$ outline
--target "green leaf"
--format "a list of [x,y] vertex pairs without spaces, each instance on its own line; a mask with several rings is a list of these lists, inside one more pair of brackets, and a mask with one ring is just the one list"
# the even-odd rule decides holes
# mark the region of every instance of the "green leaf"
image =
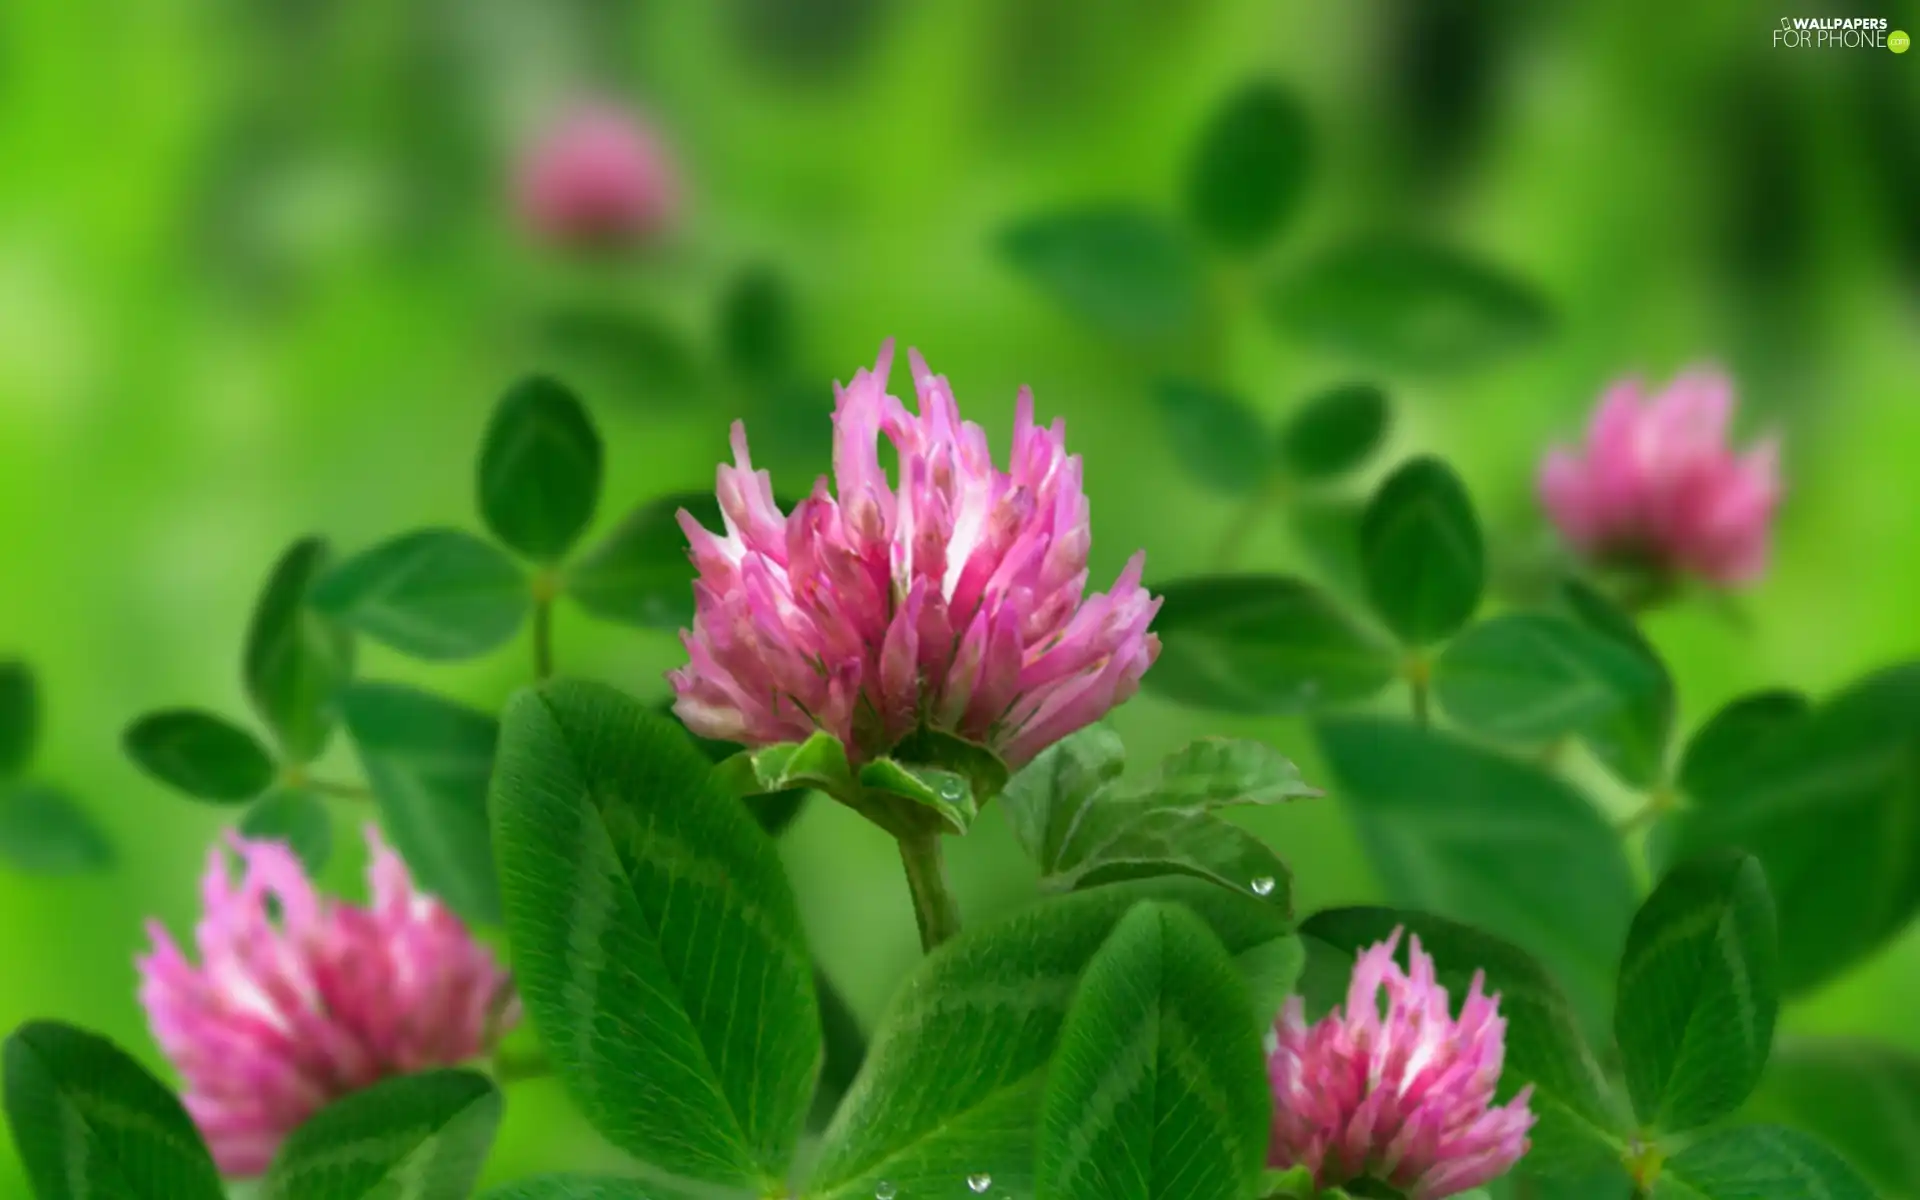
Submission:
[[1278,283],[1268,296],[1268,313],[1283,329],[1304,341],[1390,369],[1438,373],[1476,367],[1539,342],[1555,324],[1548,303],[1531,286],[1488,263],[1440,245],[1391,236],[1346,243],[1317,257],[1295,275]]
[[1653,1195],[1659,1200],[1876,1200],[1876,1193],[1849,1165],[1819,1140],[1801,1131],[1767,1126],[1743,1126],[1714,1133],[1694,1143],[1666,1163]]
[[858,778],[862,791],[903,798],[927,811],[927,815],[938,822],[943,831],[957,836],[965,834],[978,814],[978,804],[967,777],[956,772],[933,767],[910,766],[886,757],[862,765]]
[[1123,206],[1103,205],[1041,215],[1016,224],[1001,235],[999,249],[1008,262],[1067,311],[1109,333],[1128,336],[1167,335],[1190,327],[1199,316],[1200,276],[1198,259],[1182,231],[1150,212]]
[[1639,683],[1628,691],[1620,708],[1582,729],[1583,740],[1593,755],[1629,786],[1647,791],[1665,778],[1668,746],[1672,738],[1677,704],[1675,683],[1665,663],[1631,618],[1594,589],[1576,580],[1564,581],[1559,597],[1576,621],[1612,642],[1617,651],[1629,655],[1638,665]]
[[712,491],[675,493],[642,504],[566,574],[566,590],[591,616],[640,628],[672,631],[691,626],[694,605],[692,586],[697,573],[690,560],[688,539],[677,523],[676,513],[683,508],[707,529],[721,529],[723,520]]
[[1786,689],[1768,689],[1736,697],[1712,716],[1691,738],[1683,753],[1678,774],[1679,785],[1689,795],[1723,795],[1739,786],[1740,777],[1759,751],[1809,715],[1813,705],[1804,694]]
[[769,385],[785,377],[792,368],[796,338],[793,300],[784,281],[769,264],[755,264],[740,271],[730,282],[721,300],[719,319],[719,339],[722,358],[734,375],[750,382]]
[[1294,476],[1308,480],[1327,480],[1352,471],[1373,454],[1385,437],[1390,417],[1386,391],[1368,383],[1349,383],[1330,388],[1312,397],[1284,423],[1280,433],[1279,459]]
[[[758,778],[752,778],[749,792],[742,796],[742,801],[769,836],[778,837],[798,817],[810,792],[805,788],[794,788],[764,793],[760,792]],[[686,730],[687,737],[716,765],[727,761],[742,753],[738,744],[705,738]],[[685,726],[673,712],[674,701],[669,698],[655,709],[685,731]],[[727,783],[745,782],[730,775]],[[752,767],[748,759],[749,776]]]
[[975,807],[982,806],[1004,790],[1010,774],[1005,763],[991,748],[942,731],[921,727],[895,744],[888,753],[888,757],[911,768],[930,767],[961,776],[968,784]]
[[334,567],[318,582],[312,599],[322,611],[397,650],[425,660],[470,658],[498,647],[515,634],[529,609],[531,591],[519,568],[498,548],[472,535],[454,529],[427,529],[395,537]]
[[38,1200],[87,1200],[96,1196],[125,1200],[221,1200],[226,1195],[217,1171],[190,1118],[172,1093],[121,1049],[97,1035],[58,1022],[38,1021],[23,1026],[6,1039],[3,1052],[5,1109],[23,1168]]
[[1920,1140],[1913,1135],[1920,1126],[1920,1057],[1891,1046],[1855,1040],[1823,1039],[1798,1043],[1788,1042],[1776,1048],[1752,1110],[1753,1115],[1809,1131],[1833,1146],[1887,1197],[1920,1198]]
[[1283,912],[1290,911],[1290,874],[1283,860],[1251,833],[1214,815],[1215,810],[1232,805],[1276,803],[1320,793],[1302,781],[1294,764],[1260,742],[1204,738],[1173,754],[1142,779],[1129,784],[1116,782],[1123,760],[1113,733],[1094,725],[1054,744],[1014,777],[1003,798],[1016,833],[1042,869],[1042,887],[1064,891],[1123,879],[1185,873],[1260,897]]
[[602,441],[587,410],[573,391],[552,377],[536,375],[523,379],[507,391],[492,414],[478,458],[477,495],[479,509],[489,530],[508,547],[533,560],[551,563],[564,558],[591,520],[600,496],[604,466]]
[[1642,655],[1601,633],[1558,615],[1543,613],[1506,613],[1471,627],[1445,648],[1433,666],[1435,696],[1450,718],[1469,731],[1498,740],[1541,742],[1594,728],[1661,690],[1664,678]]
[[502,1096],[488,1078],[467,1070],[437,1070],[389,1078],[334,1102],[299,1127],[284,1141],[264,1182],[263,1200],[365,1200],[390,1196],[416,1200],[464,1200],[471,1196],[502,1115]]
[[1534,1145],[1525,1163],[1543,1175],[1578,1174],[1616,1163],[1625,1140],[1623,1116],[1614,1109],[1602,1071],[1582,1035],[1580,1018],[1566,994],[1539,962],[1520,947],[1467,925],[1424,913],[1372,906],[1321,911],[1304,922],[1300,929],[1309,951],[1308,978],[1334,979],[1338,993],[1344,993],[1353,960],[1362,949],[1386,939],[1397,926],[1419,937],[1423,950],[1435,960],[1437,978],[1456,1002],[1466,996],[1474,972],[1484,970],[1486,992],[1499,994],[1500,1012],[1507,1023],[1505,1063],[1497,1094],[1503,1103],[1529,1083],[1536,1089],[1530,1107],[1539,1120],[1530,1135]]
[[1403,464],[1382,484],[1369,505],[1361,526],[1361,555],[1367,593],[1375,612],[1410,645],[1426,645],[1457,632],[1472,616],[1480,601],[1486,578],[1485,551],[1481,532],[1467,490],[1449,466],[1434,457],[1420,457]]
[[1679,866],[1664,878],[1633,920],[1619,974],[1615,1027],[1633,1105],[1644,1127],[1666,1133],[1687,1132],[1735,1111],[1756,1086],[1767,1060],[1779,1006],[1776,917],[1762,870],[1755,858],[1723,850]]
[[1142,898],[1184,903],[1205,919],[1232,955],[1290,935],[1278,914],[1252,898],[1194,880],[1169,878],[1101,887],[1052,898],[996,921],[975,925],[928,956],[900,990],[879,1025],[864,1067],[823,1140],[820,1157],[804,1194],[812,1200],[871,1200],[882,1184],[891,1184],[900,1198],[962,1194],[958,1184],[972,1174],[989,1175],[993,1195],[1023,1196],[1033,1194],[1034,1137],[1045,1073],[1077,982],[1086,965],[1129,909]]
[[267,751],[253,735],[213,713],[194,709],[173,709],[151,713],[136,720],[123,734],[123,748],[132,760],[155,779],[196,798],[221,803],[240,803],[258,796],[272,784],[276,772]]
[[1189,174],[1186,197],[1190,216],[1197,227],[1221,247],[1244,254],[1254,252],[1273,237],[1297,209],[1306,187],[1313,158],[1311,132],[1306,115],[1294,97],[1278,84],[1262,80],[1242,87],[1221,105],[1201,133]]
[[1258,488],[1271,474],[1274,464],[1267,447],[1269,437],[1263,420],[1238,396],[1201,382],[1171,378],[1155,385],[1154,400],[1160,412],[1172,453],[1190,477],[1210,490],[1227,495],[1244,495]]
[[1878,949],[1920,912],[1920,664],[1907,664],[1869,676],[1753,747],[1741,769],[1709,774],[1673,825],[1673,852],[1680,859],[1719,845],[1741,847],[1760,859],[1779,914],[1783,988],[1790,995],[1809,991]]
[[102,870],[112,865],[116,857],[111,843],[92,817],[63,790],[52,785],[24,781],[0,785],[0,862],[16,871],[41,874],[66,874]]
[[1046,1084],[1037,1139],[1036,1200],[1117,1200],[1247,1195],[1263,1172],[1273,1105],[1251,1002],[1219,940],[1197,916],[1179,906],[1146,902],[1130,910],[1090,963],[1073,996]]
[[1364,517],[1364,504],[1344,499],[1306,499],[1288,505],[1285,516],[1287,525],[1298,548],[1332,590],[1343,597],[1364,601],[1365,589],[1360,556],[1360,530]]
[[499,923],[501,908],[487,808],[488,790],[500,725],[492,716],[403,685],[371,682],[355,684],[343,695],[342,708],[365,775],[379,805],[386,830],[419,883],[472,921]]
[[283,842],[301,860],[309,875],[316,875],[330,858],[333,842],[332,819],[323,800],[307,790],[283,789],[271,792],[251,805],[239,823],[238,832],[250,840]]
[[592,372],[597,385],[593,392],[639,406],[655,408],[676,406],[697,395],[702,385],[700,364],[685,335],[655,315],[607,306],[574,305],[556,311],[543,318],[541,333],[548,349],[541,357],[544,362],[557,357]]
[[665,1171],[713,1183],[765,1188],[783,1177],[809,1106],[821,1060],[821,1025],[800,918],[773,844],[734,799],[717,787],[709,763],[677,728],[639,703],[599,684],[560,682],[516,696],[506,709],[491,801],[503,899],[522,998],[578,1107],[613,1144]]
[[1288,714],[1373,697],[1397,676],[1399,657],[1395,649],[1352,622],[1330,599],[1303,581],[1274,575],[1225,575],[1178,580],[1153,589],[1164,598],[1153,627],[1162,640],[1161,656],[1143,681],[1148,689],[1176,702],[1216,711],[1258,715]]
[[250,619],[243,660],[245,685],[255,710],[275,734],[286,758],[297,763],[311,762],[326,748],[335,721],[337,692],[351,676],[354,660],[352,635],[318,613],[309,604],[312,587],[326,565],[329,552],[324,538],[306,537],[291,545],[274,565]]
[[1486,929],[1536,955],[1570,986],[1590,1020],[1602,1013],[1638,896],[1617,834],[1596,809],[1566,783],[1542,769],[1433,731],[1383,719],[1355,717],[1322,722],[1318,735],[1337,794],[1347,805],[1386,894],[1396,904],[1430,911]]
[[725,761],[715,773],[737,795],[749,795],[805,787],[817,788],[831,795],[845,797],[858,789],[843,745],[831,734],[819,730],[803,743],[783,743],[742,752]]
[[16,775],[25,770],[32,756],[37,739],[39,719],[37,689],[31,669],[22,660],[0,661],[0,778]]

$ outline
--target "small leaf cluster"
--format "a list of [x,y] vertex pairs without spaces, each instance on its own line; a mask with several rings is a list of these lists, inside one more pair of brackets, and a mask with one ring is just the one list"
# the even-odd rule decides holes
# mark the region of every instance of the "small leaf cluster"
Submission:
[[19,872],[48,875],[96,872],[109,868],[115,860],[114,848],[104,831],[65,788],[37,777],[32,771],[41,736],[41,693],[33,670],[22,660],[0,660],[0,864]]

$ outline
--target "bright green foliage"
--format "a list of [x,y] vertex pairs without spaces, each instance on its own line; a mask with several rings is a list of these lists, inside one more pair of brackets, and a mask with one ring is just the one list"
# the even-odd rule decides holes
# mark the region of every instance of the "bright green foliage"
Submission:
[[186,1112],[171,1092],[123,1051],[104,1038],[60,1023],[45,1021],[26,1024],[7,1038],[3,1050],[5,1109],[15,1144],[38,1200],[223,1200],[225,1192],[210,1156]]
[[1165,426],[1170,449],[1190,477],[1212,491],[1227,495],[1243,495],[1258,488],[1271,474],[1275,464],[1268,445],[1269,437],[1261,417],[1239,396],[1200,381],[1176,378],[1160,381],[1154,388],[1154,402]]
[[487,1077],[466,1070],[438,1070],[394,1077],[340,1099],[310,1118],[283,1143],[263,1184],[266,1200],[468,1200],[502,1117],[502,1096]]
[[1270,575],[1223,575],[1179,580],[1153,588],[1164,600],[1152,626],[1162,640],[1161,656],[1142,681],[1144,687],[1174,701],[1217,711],[1255,715],[1292,713],[1377,695],[1395,676],[1399,657],[1391,645],[1354,623],[1325,595],[1302,580]]
[[310,875],[318,874],[330,857],[333,845],[332,819],[323,800],[310,791],[293,788],[272,790],[250,806],[239,823],[238,832],[248,839],[283,842],[301,861]]
[[1244,86],[1226,99],[1201,131],[1187,180],[1187,206],[1194,224],[1221,248],[1241,254],[1252,253],[1274,237],[1296,210],[1305,191],[1313,161],[1311,127],[1297,100],[1277,83],[1261,80]]
[[1356,469],[1374,452],[1386,435],[1390,415],[1386,393],[1379,387],[1364,383],[1349,383],[1332,387],[1310,398],[1282,427],[1278,449],[1281,462],[1294,477],[1310,480],[1330,479]]
[[328,563],[329,549],[323,538],[305,537],[290,546],[272,568],[249,622],[243,658],[243,677],[254,708],[275,735],[286,758],[301,764],[313,760],[326,748],[335,721],[337,693],[351,675],[354,661],[352,637],[341,626],[317,613],[309,604],[312,588]]
[[384,818],[383,826],[419,883],[470,920],[494,924],[500,920],[500,905],[487,810],[487,797],[500,723],[492,716],[401,684],[361,683],[349,689],[341,703],[364,772]]
[[798,915],[774,846],[734,797],[715,785],[707,758],[671,722],[604,685],[562,682],[518,695],[506,709],[491,802],[503,900],[521,994],[558,1073],[589,1120],[614,1144],[663,1171],[714,1184],[763,1189],[784,1176],[812,1097],[821,1059],[821,1023]]
[[1665,1164],[1653,1195],[1659,1200],[1878,1200],[1874,1191],[1847,1163],[1818,1140],[1800,1131],[1770,1126],[1744,1126],[1719,1131],[1694,1142]]
[[554,562],[565,556],[592,519],[602,484],[604,454],[600,437],[584,405],[568,387],[548,376],[532,376],[514,385],[495,408],[478,459],[477,494],[479,509],[490,531],[511,549],[535,561]]
[[1260,1040],[1247,993],[1221,943],[1198,917],[1176,905],[1141,903],[1127,914],[1089,965],[1066,1016],[1042,1101],[1034,1194],[1038,1200],[1172,1200],[1192,1196],[1246,1197],[1262,1173],[1273,1108]]
[[32,781],[0,783],[0,862],[16,871],[46,874],[66,874],[102,870],[114,864],[116,856],[112,845],[94,820],[63,788]]
[[1198,256],[1182,229],[1151,213],[1123,206],[1101,206],[1062,211],[1030,218],[1007,229],[1000,237],[1000,252],[1011,265],[1068,312],[1112,334],[1124,336],[1159,336],[1178,332],[1194,324],[1200,312],[1200,281]]
[[1725,850],[1679,866],[1665,877],[1634,919],[1620,968],[1615,1025],[1629,1091],[1643,1127],[1664,1132],[1686,1132],[1735,1111],[1757,1084],[1770,1052],[1779,1003],[1776,919],[1763,872],[1751,856]]
[[16,775],[24,770],[31,758],[37,740],[39,719],[37,685],[29,667],[21,661],[0,661],[0,778]]
[[332,568],[316,585],[312,600],[321,611],[403,653],[429,660],[458,659],[482,654],[501,645],[517,631],[530,606],[530,590],[520,568],[497,547],[468,533],[451,529],[427,529],[397,536]]
[[1360,532],[1361,559],[1368,598],[1378,616],[1409,645],[1424,645],[1454,634],[1474,615],[1486,581],[1485,551],[1480,528],[1466,489],[1450,467],[1434,457],[1421,457],[1400,466],[1378,489],[1364,516]]
[[197,709],[172,709],[152,713],[138,719],[123,733],[123,748],[131,759],[155,779],[198,799],[221,803],[240,803],[258,796],[274,781],[275,768],[267,750],[252,734],[215,714]]
[[687,538],[677,522],[676,512],[686,508],[706,529],[721,529],[721,517],[715,495],[711,491],[670,494],[641,504],[579,562],[567,569],[566,592],[588,613],[600,619],[647,629],[676,630],[692,624],[695,570],[688,556]]

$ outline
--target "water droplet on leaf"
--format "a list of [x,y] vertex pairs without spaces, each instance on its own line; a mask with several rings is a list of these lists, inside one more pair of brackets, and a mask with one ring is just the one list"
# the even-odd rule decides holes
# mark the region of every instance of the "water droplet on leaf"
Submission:
[[875,1200],[894,1200],[897,1194],[897,1189],[891,1182],[881,1181],[876,1187],[874,1192]]
[[1252,891],[1258,896],[1264,897],[1270,895],[1276,886],[1275,878],[1262,876],[1253,880],[1250,886]]
[[991,1176],[985,1172],[968,1175],[967,1184],[972,1193],[981,1194],[987,1192],[991,1186],[992,1182]]

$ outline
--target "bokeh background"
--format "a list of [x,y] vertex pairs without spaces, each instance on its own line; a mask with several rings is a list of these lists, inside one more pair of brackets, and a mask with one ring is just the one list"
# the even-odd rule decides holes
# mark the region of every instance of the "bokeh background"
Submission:
[[[1314,167],[1303,207],[1260,267],[1278,272],[1330,239],[1386,228],[1442,236],[1526,279],[1553,303],[1553,334],[1470,372],[1365,375],[1390,388],[1396,424],[1374,472],[1419,449],[1456,462],[1490,527],[1523,546],[1543,538],[1530,483],[1544,446],[1572,435],[1609,377],[1718,361],[1740,381],[1743,429],[1782,429],[1788,486],[1774,571],[1733,613],[1696,605],[1654,615],[1648,629],[1679,677],[1684,729],[1740,690],[1778,682],[1819,692],[1918,649],[1920,446],[1920,54],[1773,48],[1781,15],[1882,15],[1920,29],[1916,6],[1873,0],[1862,13],[1821,4],[1379,0],[1337,5],[1238,0],[753,0],[621,5],[607,0],[13,0],[0,19],[0,655],[25,655],[42,676],[47,712],[38,772],[72,787],[119,844],[111,875],[50,880],[0,872],[0,1027],[47,1015],[97,1027],[155,1061],[132,992],[145,918],[187,929],[205,846],[226,815],[167,793],[125,761],[117,736],[134,714],[179,702],[243,713],[238,654],[250,605],[271,561],[296,534],[322,531],[349,552],[424,523],[474,527],[473,458],[490,405],[524,371],[555,370],[585,392],[610,447],[602,530],[647,496],[710,484],[731,418],[749,414],[782,492],[802,491],[825,460],[827,383],[871,361],[884,336],[920,347],[1003,449],[1018,385],[1032,384],[1042,414],[1064,415],[1093,500],[1097,579],[1145,546],[1151,577],[1203,570],[1237,512],[1180,471],[1147,388],[1185,349],[1089,329],[1026,283],[995,247],[1010,220],[1071,203],[1114,199],[1175,210],[1195,132],[1227,94],[1257,76],[1290,88],[1313,122]],[[639,249],[582,258],[538,246],[514,220],[512,160],[559,106],[585,91],[619,96],[654,120],[682,169],[689,202],[670,235]],[[870,1021],[919,951],[893,847],[847,812],[813,804],[783,844],[818,955]],[[713,309],[737,271],[762,263],[794,297],[798,390],[750,399],[714,370]],[[1857,973],[1787,1011],[1788,1031],[1858,1033],[1919,1050],[1920,933],[1910,933]],[[1220,373],[1269,415],[1359,368],[1276,332],[1250,307],[1216,330]],[[1301,911],[1379,894],[1332,800],[1247,816],[1294,864]],[[549,1083],[516,1084],[490,1178],[612,1161]],[[596,624],[563,608],[556,633],[560,668],[663,697],[676,639]],[[1136,761],[1210,731],[1270,739],[1318,775],[1302,722],[1211,718],[1144,697],[1117,716]],[[491,709],[530,675],[525,640],[479,662],[430,667],[362,643],[361,676],[411,681]],[[970,919],[1030,895],[1033,873],[992,814],[948,854]],[[1305,561],[1280,520],[1247,536],[1242,564],[1296,569]],[[0,1197],[26,1196],[10,1146],[0,1150]],[[328,879],[356,891],[359,857],[341,853]],[[340,738],[330,771],[356,773]],[[367,814],[339,804],[342,833]]]

